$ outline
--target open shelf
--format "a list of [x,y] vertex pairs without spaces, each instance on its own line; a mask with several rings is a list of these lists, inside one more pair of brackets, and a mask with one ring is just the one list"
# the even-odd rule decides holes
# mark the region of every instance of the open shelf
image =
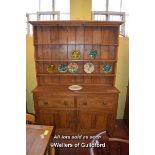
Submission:
[[[63,25],[60,24],[59,26],[54,24],[56,22],[49,22],[45,27],[43,22],[40,26],[37,21],[37,27],[34,26],[34,35],[35,57],[36,69],[37,75],[36,73],[38,85],[43,84],[47,84],[53,83],[58,85],[62,83],[66,83],[79,82],[82,84],[101,84],[114,85],[116,73],[117,63],[118,39],[118,35],[119,29],[118,27],[120,23],[110,23],[111,26],[107,25],[107,22],[101,22],[93,23],[95,22],[88,23],[82,22],[75,24],[74,22],[69,24],[67,20],[67,22],[62,22]],[[58,69],[61,63],[68,66],[72,63],[76,63],[78,66],[78,72],[73,74],[68,72],[64,73],[59,73]],[[84,67],[86,63],[92,63],[94,66],[94,71],[90,74],[84,72]],[[103,65],[105,64],[111,65],[112,69],[109,74],[103,73]],[[79,59],[74,59],[73,52],[75,50],[79,50],[80,54]],[[90,55],[90,50],[95,50],[98,52],[94,60]],[[55,69],[53,73],[48,73],[47,69],[49,65],[53,65]]]
[[58,73],[60,74],[54,73],[50,73],[48,74],[37,74],[37,76],[115,76],[115,74],[103,74],[105,73],[101,74],[80,74],[82,73],[78,74],[66,73]]
[[90,44],[86,43],[36,43],[33,45],[37,45],[35,46],[40,45],[84,45],[82,46],[86,45],[90,45],[103,46],[118,46],[118,44],[98,44],[88,43]]
[[61,59],[59,60],[36,60],[36,62],[66,62],[70,61],[77,62],[88,62],[86,61],[93,62],[114,62],[118,61],[116,60],[108,59],[110,60],[106,59],[108,60],[104,59],[84,59],[86,60],[78,59],[63,59],[65,60]]

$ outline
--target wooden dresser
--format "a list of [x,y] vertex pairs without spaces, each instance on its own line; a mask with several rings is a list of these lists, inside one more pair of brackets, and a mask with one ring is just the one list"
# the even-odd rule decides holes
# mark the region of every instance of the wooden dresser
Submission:
[[[33,91],[36,116],[38,124],[49,125],[55,125],[56,133],[69,135],[78,133],[87,134],[95,134],[100,131],[107,130],[111,133],[114,128],[117,110],[119,91],[115,86],[116,70],[117,61],[118,39],[119,27],[123,22],[112,22],[90,21],[32,21],[30,22],[33,26],[33,35],[35,51],[35,60],[36,68],[37,86]],[[68,87],[75,84],[84,87],[80,90],[69,90]],[[74,57],[75,52],[76,53],[78,57]]]

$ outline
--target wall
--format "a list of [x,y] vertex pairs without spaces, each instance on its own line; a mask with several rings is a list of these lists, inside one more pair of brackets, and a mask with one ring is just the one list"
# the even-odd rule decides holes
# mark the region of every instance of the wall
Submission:
[[118,119],[122,119],[124,114],[125,103],[126,99],[127,88],[126,86],[128,85],[129,71],[129,38],[125,37],[119,37],[119,42],[118,55],[117,70],[116,77],[116,81],[115,85],[120,91],[118,104],[117,117]]
[[91,6],[91,0],[70,0],[70,19],[73,20],[91,20],[91,9],[92,11]]
[[30,36],[26,36],[26,88],[27,88],[26,92],[27,106],[28,112],[35,113],[34,108],[33,98],[32,93],[31,91],[35,88],[37,84],[36,79],[35,65],[34,58],[34,53],[33,38]]
[[[129,73],[128,74],[129,68],[129,55],[128,57],[129,51],[129,38],[119,37],[118,59],[118,60],[117,67],[116,82],[116,86],[120,91],[120,93],[118,105],[117,117],[118,119],[122,119],[123,118],[125,102],[126,98],[126,93],[127,91],[126,86],[128,85],[128,81]],[[36,84],[35,68],[34,59],[34,53],[33,40],[31,36],[27,36],[26,41],[26,48],[27,46],[26,53],[26,67],[27,65],[26,72],[26,77],[27,95],[26,93],[27,100],[27,104],[28,112],[30,112],[34,113],[34,108],[33,97],[31,91],[35,88]],[[91,18],[91,11],[90,13],[91,7],[91,0],[71,0],[71,11],[71,19],[74,20],[90,20]]]

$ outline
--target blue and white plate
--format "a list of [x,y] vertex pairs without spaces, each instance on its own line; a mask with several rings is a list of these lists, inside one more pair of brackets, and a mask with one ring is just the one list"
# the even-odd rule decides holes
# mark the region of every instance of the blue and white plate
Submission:
[[95,59],[97,55],[97,50],[92,49],[89,53],[90,58]]
[[104,64],[103,67],[103,71],[104,73],[108,73],[112,72],[112,66],[109,64]]
[[65,64],[60,64],[58,67],[58,71],[62,73],[68,72],[67,71],[67,65]]

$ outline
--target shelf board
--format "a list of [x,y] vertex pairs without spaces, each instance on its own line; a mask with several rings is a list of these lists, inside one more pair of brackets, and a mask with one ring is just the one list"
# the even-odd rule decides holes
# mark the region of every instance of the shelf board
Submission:
[[89,45],[94,46],[92,45],[103,46],[118,46],[118,44],[101,44],[103,43],[99,44],[87,43],[35,43],[33,44],[37,46],[38,45]]
[[88,74],[90,73],[86,74],[88,73],[82,74],[78,74],[64,73],[48,73],[50,74],[46,73],[44,74],[37,74],[37,76],[109,76],[107,77],[111,76],[115,76],[115,74],[103,74],[105,73],[101,74],[103,73],[97,74]]
[[87,61],[91,62],[89,61],[94,62],[115,62],[118,60],[108,59],[88,59],[82,60],[84,59],[77,59],[79,60],[75,59],[66,59],[62,60],[63,59],[59,60],[34,60],[37,62],[66,62],[70,61],[79,62],[87,62]]

